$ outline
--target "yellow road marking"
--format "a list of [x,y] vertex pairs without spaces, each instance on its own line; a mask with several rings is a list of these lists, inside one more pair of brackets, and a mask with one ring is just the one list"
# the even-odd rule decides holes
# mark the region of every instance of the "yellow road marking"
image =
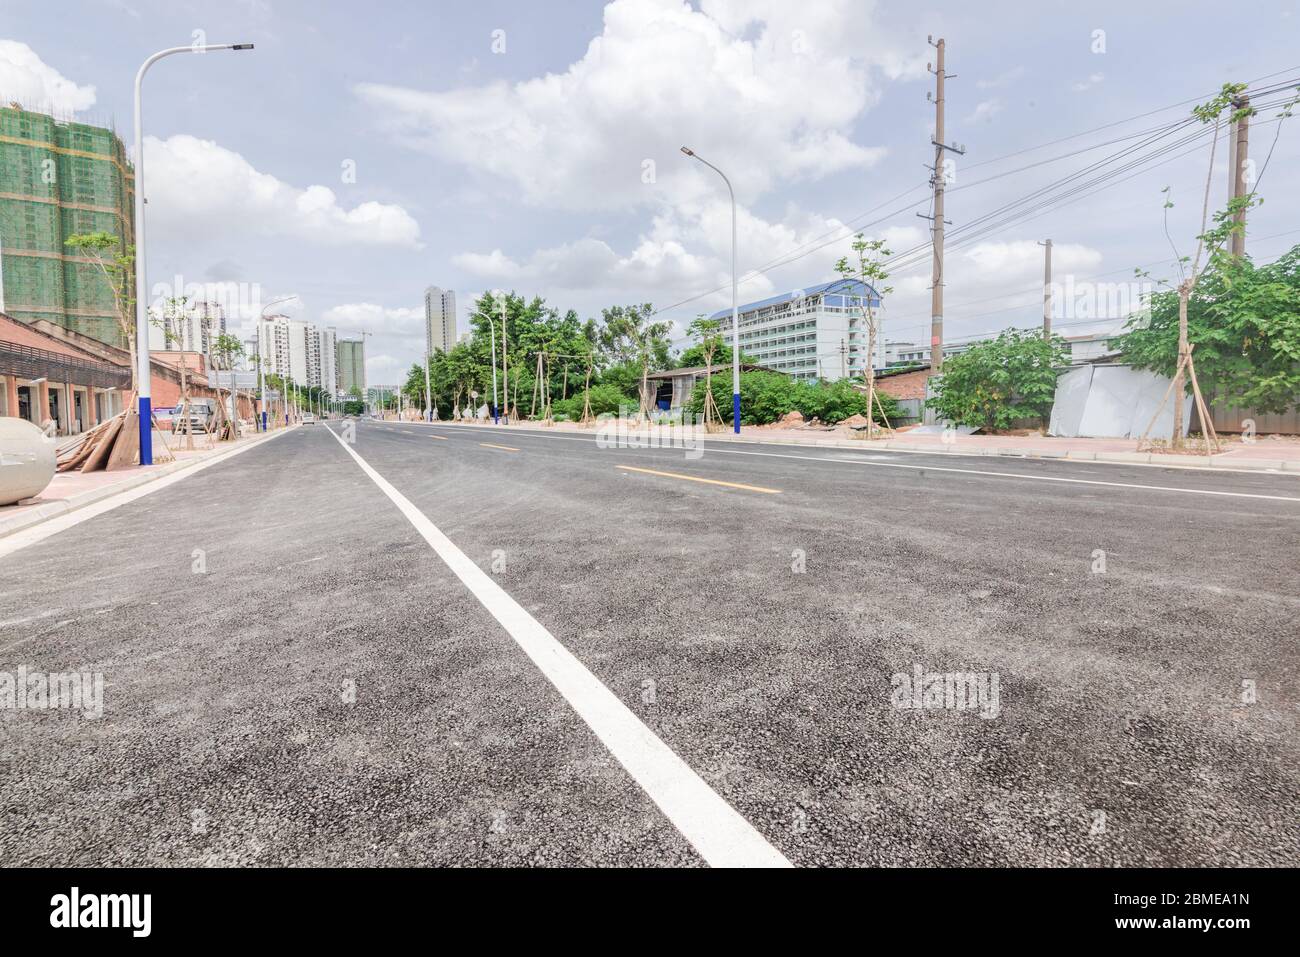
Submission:
[[430,434],[431,438],[444,441],[448,440],[446,437],[434,434]]
[[481,446],[515,452],[521,451],[519,450],[521,449],[488,443],[479,443]]
[[681,474],[620,465],[615,467],[623,470],[685,480],[714,485],[771,494],[780,494],[781,490],[704,478]]

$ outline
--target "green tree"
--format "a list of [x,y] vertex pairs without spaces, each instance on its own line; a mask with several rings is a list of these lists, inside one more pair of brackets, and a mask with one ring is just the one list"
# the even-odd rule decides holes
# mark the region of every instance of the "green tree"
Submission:
[[[1202,389],[1213,399],[1262,412],[1283,413],[1300,403],[1300,246],[1295,247],[1271,264],[1256,267],[1249,258],[1218,257],[1203,274],[1186,303],[1187,340],[1194,347],[1196,370]],[[1134,317],[1126,326],[1127,332],[1113,341],[1128,363],[1172,378],[1178,363],[1180,296],[1173,290],[1151,296],[1149,316]]]
[[1054,399],[1058,368],[1068,360],[1066,342],[1058,335],[1045,340],[1040,330],[1008,330],[993,340],[981,342],[963,352],[945,359],[942,376],[936,381],[937,396],[927,403],[943,418],[955,424],[984,429],[1008,429],[1019,420],[1048,417]]
[[[847,282],[861,282],[882,297],[891,293],[893,288],[881,285],[890,276],[882,264],[893,254],[882,240],[867,240],[858,232],[851,245],[852,257],[842,257],[834,267]],[[864,384],[867,388],[867,407],[871,409],[876,407],[873,363],[876,352],[875,346],[878,326],[874,303],[868,291],[859,300],[858,309],[863,325],[867,332],[867,349],[863,367]],[[874,431],[874,425],[867,428],[868,438]]]
[[[1224,84],[1219,93],[1210,100],[1193,108],[1192,115],[1202,123],[1214,125],[1201,214],[1201,224],[1194,257],[1180,256],[1168,227],[1168,210],[1173,207],[1167,186],[1164,210],[1165,235],[1169,240],[1180,275],[1176,291],[1178,333],[1172,385],[1174,430],[1171,448],[1183,449],[1182,423],[1186,372],[1196,373],[1192,356],[1189,323],[1190,303],[1202,274],[1202,254],[1206,253],[1205,270],[1230,271],[1240,266],[1225,248],[1231,239],[1244,231],[1247,210],[1259,203],[1253,189],[1248,195],[1233,198],[1225,209],[1215,214],[1212,227],[1207,228],[1210,194],[1218,139],[1225,112],[1230,126],[1242,118],[1255,115],[1256,111],[1240,98],[1246,88],[1245,83]],[[1275,146],[1283,122],[1290,117],[1295,106],[1300,99],[1299,95],[1287,101],[1278,117],[1273,146]],[[1272,146],[1265,160],[1265,169],[1272,154]],[[1194,385],[1199,385],[1199,379],[1193,378]]]
[[118,252],[112,251],[121,244],[117,236],[106,232],[69,235],[64,244],[90,259],[108,283],[114,301],[114,318],[122,341],[127,344],[131,361],[131,391],[136,392],[138,388],[138,379],[136,355],[136,337],[134,281],[134,247],[126,246]]
[[648,374],[652,364],[662,369],[670,365],[669,355],[671,323],[664,321],[652,322],[653,308],[649,303],[639,305],[617,306],[603,310],[604,327],[601,334],[601,343],[604,349],[620,363],[635,362],[640,369],[639,414],[643,417],[647,416],[652,402],[648,382]]
[[696,342],[694,348],[700,351],[700,361],[692,364],[704,365],[705,379],[703,397],[703,417],[706,431],[714,431],[721,427],[721,417],[712,387],[712,367],[717,360],[715,356],[723,344],[719,321],[700,314],[690,325],[688,332]]

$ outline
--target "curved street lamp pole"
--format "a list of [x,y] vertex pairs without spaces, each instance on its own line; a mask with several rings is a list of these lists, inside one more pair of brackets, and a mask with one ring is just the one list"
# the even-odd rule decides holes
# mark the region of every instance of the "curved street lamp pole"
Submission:
[[728,189],[731,202],[732,241],[731,248],[733,364],[733,431],[739,435],[741,427],[740,366],[740,350],[738,326],[738,282],[736,262],[737,258],[737,220],[735,196],[731,183],[722,171],[684,145],[680,152],[696,159],[716,172],[721,176]]
[[153,465],[152,444],[151,369],[148,341],[148,321],[145,255],[145,202],[142,109],[142,85],[145,74],[157,60],[180,53],[204,53],[217,50],[251,50],[255,46],[251,43],[227,44],[196,44],[165,49],[147,57],[137,72],[134,89],[134,177],[135,245],[134,264],[136,297],[137,381],[137,404],[139,423],[140,465]]

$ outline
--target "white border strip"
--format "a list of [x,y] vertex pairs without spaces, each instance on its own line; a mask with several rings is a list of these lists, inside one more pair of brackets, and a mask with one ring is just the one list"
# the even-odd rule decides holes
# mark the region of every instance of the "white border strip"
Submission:
[[421,512],[332,430],[328,430],[386,496],[390,499],[452,571],[496,619],[684,837],[709,864],[716,867],[788,867],[793,866],[758,831],[713,790],[544,627],[472,561]]

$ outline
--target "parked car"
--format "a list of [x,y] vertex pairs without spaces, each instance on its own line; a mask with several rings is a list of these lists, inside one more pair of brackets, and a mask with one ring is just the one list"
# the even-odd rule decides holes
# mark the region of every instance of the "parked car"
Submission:
[[204,433],[210,432],[216,423],[216,403],[214,399],[208,398],[192,399],[189,404],[189,413],[187,417],[182,417],[179,406],[173,418],[173,432],[184,434],[188,430],[191,434],[199,432]]

